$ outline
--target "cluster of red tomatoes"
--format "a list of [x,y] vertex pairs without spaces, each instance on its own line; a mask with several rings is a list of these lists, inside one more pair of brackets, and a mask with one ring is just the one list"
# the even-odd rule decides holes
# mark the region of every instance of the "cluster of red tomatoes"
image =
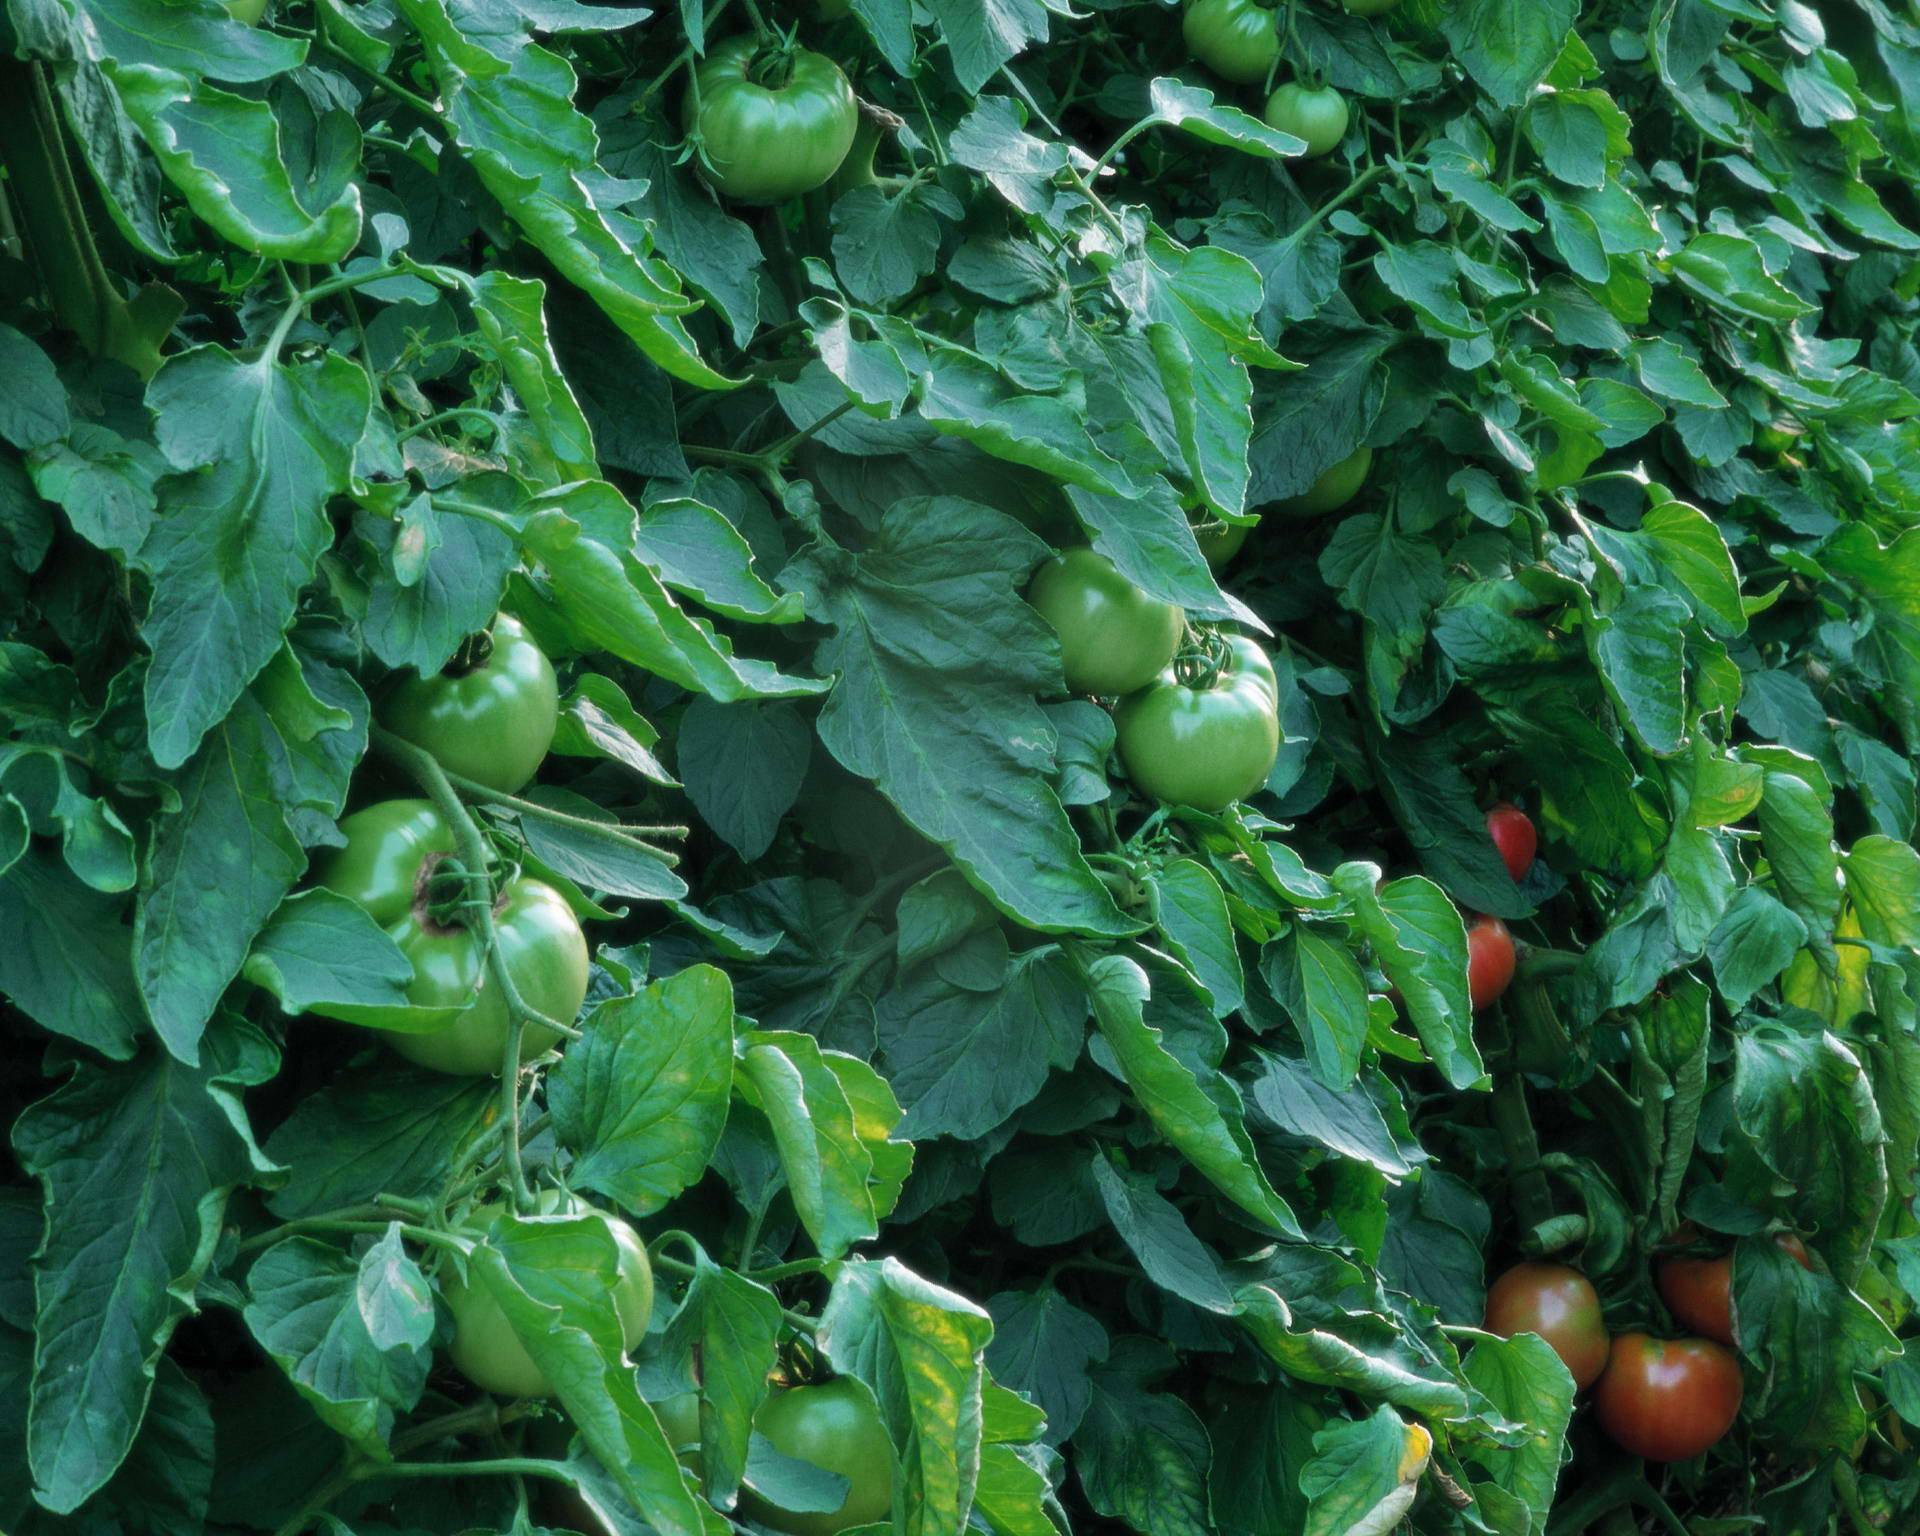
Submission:
[[[1702,1454],[1726,1435],[1738,1413],[1744,1391],[1731,1310],[1731,1253],[1708,1256],[1667,1255],[1656,1266],[1656,1286],[1673,1317],[1697,1336],[1663,1340],[1638,1329],[1609,1338],[1597,1292],[1584,1274],[1562,1264],[1522,1262],[1501,1275],[1488,1290],[1485,1329],[1503,1337],[1532,1332],[1546,1341],[1565,1364],[1580,1392],[1598,1382],[1592,1402],[1601,1428],[1623,1449],[1649,1460],[1672,1463]],[[1812,1269],[1807,1252],[1797,1235],[1776,1233],[1776,1244],[1805,1268]]]

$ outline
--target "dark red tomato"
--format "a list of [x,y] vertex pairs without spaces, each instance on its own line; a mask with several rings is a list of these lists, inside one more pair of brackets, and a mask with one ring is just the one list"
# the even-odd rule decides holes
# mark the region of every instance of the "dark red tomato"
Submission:
[[[1707,1338],[1732,1347],[1736,1343],[1731,1306],[1731,1253],[1708,1258],[1676,1256],[1664,1259],[1657,1265],[1656,1280],[1661,1296],[1677,1321]],[[1807,1270],[1813,1269],[1809,1256],[1799,1237],[1787,1231],[1775,1234],[1775,1244]]]
[[1502,996],[1511,983],[1515,968],[1515,948],[1511,934],[1502,921],[1494,917],[1482,915],[1473,919],[1467,929],[1469,991],[1472,1008],[1478,1012]]
[[1607,1366],[1610,1344],[1596,1290],[1585,1276],[1567,1266],[1529,1262],[1514,1266],[1499,1277],[1488,1290],[1484,1327],[1505,1338],[1524,1333],[1537,1334],[1553,1348],[1573,1377],[1577,1390],[1587,1388]]
[[1537,832],[1527,813],[1505,801],[1494,804],[1486,813],[1486,827],[1514,882],[1522,880],[1535,859],[1537,848]]
[[1706,1339],[1659,1340],[1637,1331],[1616,1337],[1592,1403],[1601,1427],[1623,1449],[1652,1461],[1677,1462],[1700,1455],[1719,1441],[1734,1423],[1742,1400],[1743,1384],[1738,1360],[1727,1348]]

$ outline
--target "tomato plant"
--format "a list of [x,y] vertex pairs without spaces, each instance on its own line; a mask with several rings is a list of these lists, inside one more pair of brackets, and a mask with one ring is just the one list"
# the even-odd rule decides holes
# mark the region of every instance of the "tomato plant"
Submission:
[[[1340,144],[1346,134],[1350,119],[1350,107],[1339,91],[1329,86],[1311,87],[1295,82],[1288,82],[1276,88],[1269,96],[1264,111],[1264,119],[1270,127],[1303,139],[1308,157],[1327,155]],[[1331,504],[1339,506],[1349,494]],[[1363,477],[1366,469],[1363,464],[1358,473]]]
[[1563,1265],[1531,1262],[1510,1267],[1489,1286],[1484,1322],[1487,1331],[1506,1337],[1530,1332],[1544,1339],[1567,1367],[1579,1391],[1595,1382],[1608,1364],[1610,1342],[1597,1293],[1585,1275]]
[[1182,33],[1192,56],[1225,79],[1242,85],[1263,82],[1280,55],[1276,10],[1255,0],[1193,0],[1183,16]]
[[[1656,1281],[1663,1301],[1682,1325],[1707,1338],[1731,1347],[1736,1344],[1731,1305],[1731,1253],[1708,1257],[1674,1255],[1660,1259],[1656,1266]],[[1812,1271],[1812,1262],[1800,1237],[1790,1232],[1778,1232],[1772,1241],[1805,1269]]]
[[[455,1325],[448,1357],[461,1373],[481,1389],[510,1397],[550,1397],[556,1394],[552,1383],[528,1351],[492,1292],[478,1279],[454,1277],[443,1289]],[[592,1216],[615,1243],[617,1271],[610,1297],[628,1349],[644,1336],[654,1303],[654,1279],[645,1245],[627,1222],[548,1191],[536,1205],[543,1215]],[[471,1228],[482,1237],[498,1229],[500,1212],[495,1211]]]
[[382,701],[381,720],[394,733],[431,753],[447,771],[496,790],[515,793],[531,779],[550,749],[558,719],[557,683],[551,663],[517,618],[503,614],[496,616],[487,633],[474,637],[451,664],[435,676],[402,678]]
[[1594,1413],[1605,1432],[1627,1452],[1659,1463],[1689,1460],[1716,1445],[1731,1428],[1742,1404],[1743,1386],[1738,1359],[1719,1344],[1703,1339],[1659,1340],[1637,1331],[1617,1336],[1593,1400]]
[[1372,449],[1364,444],[1320,473],[1306,491],[1276,502],[1276,510],[1289,516],[1302,517],[1320,516],[1344,507],[1353,500],[1365,482],[1372,463]]
[[[377,803],[349,816],[340,824],[347,843],[323,863],[319,884],[358,901],[387,932],[413,971],[405,1000],[415,1008],[463,1010],[437,1030],[388,1029],[380,1031],[396,1053],[437,1071],[467,1075],[499,1072],[504,1058],[511,1015],[496,980],[489,975],[481,939],[461,919],[459,904],[471,897],[464,883],[445,879],[454,838],[431,802],[406,800]],[[564,897],[547,883],[524,877],[503,882],[491,907],[501,961],[526,1003],[551,1020],[570,1025],[586,995],[589,953],[581,927]],[[562,1038],[543,1024],[530,1024],[522,1035],[521,1058],[528,1061]],[[362,1014],[359,1021],[379,1025],[387,1016],[375,1011]]]
[[1185,630],[1185,615],[1177,606],[1153,599],[1125,578],[1108,558],[1089,548],[1078,548],[1054,557],[1039,568],[1026,590],[1027,601],[1046,618],[1059,637],[1065,676],[1069,690],[1106,696],[1126,694],[1149,684],[1171,661]]
[[1202,555],[1212,567],[1218,568],[1228,564],[1244,545],[1254,525],[1248,524],[1237,524],[1215,521],[1196,531],[1196,542]]
[[1399,4],[1399,0],[1341,0],[1348,13],[1365,16],[1377,16],[1392,10]]
[[1469,994],[1473,1008],[1477,1011],[1497,1000],[1507,991],[1515,973],[1516,957],[1514,941],[1505,924],[1498,918],[1482,915],[1473,919],[1467,926]]
[[1198,664],[1184,674],[1178,665],[1146,687],[1122,700],[1115,713],[1116,745],[1131,780],[1142,793],[1165,802],[1216,812],[1264,786],[1277,754],[1279,736],[1274,675],[1270,661],[1254,641],[1238,635],[1225,643],[1221,657]]
[[779,203],[827,183],[841,166],[853,144],[858,124],[858,107],[846,75],[834,61],[812,50],[767,48],[754,34],[743,34],[715,46],[697,69],[685,112],[687,128],[699,137],[703,169],[710,183],[724,195],[745,203]]
[[1498,849],[1511,877],[1517,882],[1524,879],[1534,860],[1537,850],[1537,834],[1531,818],[1513,804],[1504,801],[1495,804],[1486,813],[1486,829]]
[[843,1503],[832,1511],[789,1510],[748,1490],[742,1492],[742,1509],[764,1525],[792,1536],[837,1536],[837,1532],[890,1518],[893,1500],[894,1454],[891,1440],[870,1397],[857,1383],[844,1379],[775,1391],[754,1415],[754,1427],[784,1454],[812,1463],[849,1480]]

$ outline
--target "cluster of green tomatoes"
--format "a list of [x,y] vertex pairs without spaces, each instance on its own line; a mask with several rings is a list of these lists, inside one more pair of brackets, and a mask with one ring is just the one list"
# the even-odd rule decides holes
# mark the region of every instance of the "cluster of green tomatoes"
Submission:
[[[1238,84],[1267,84],[1278,65],[1282,49],[1278,11],[1260,0],[1194,0],[1184,15],[1183,34],[1193,57],[1223,78]],[[1304,140],[1308,157],[1329,154],[1344,139],[1351,119],[1347,101],[1336,88],[1296,80],[1280,83],[1269,93],[1262,116],[1270,127]],[[1374,16],[1393,9],[1400,0],[1342,0],[1345,10],[1355,15]]]

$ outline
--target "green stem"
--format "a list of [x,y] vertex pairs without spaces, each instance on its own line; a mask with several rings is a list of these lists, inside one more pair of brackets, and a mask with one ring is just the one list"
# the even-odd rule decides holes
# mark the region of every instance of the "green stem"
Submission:
[[466,417],[477,417],[497,430],[499,424],[493,413],[478,407],[456,406],[439,412],[406,428],[397,435],[397,441],[403,443],[420,434],[448,421]]
[[1523,1230],[1539,1228],[1556,1214],[1549,1182],[1540,1164],[1540,1153],[1523,1080],[1517,1072],[1503,1072],[1492,1096],[1492,1116],[1505,1150],[1515,1210]]
[[[672,1257],[660,1251],[660,1244],[658,1240],[650,1249],[651,1262],[655,1267],[685,1278],[693,1278],[698,1272],[694,1265]],[[782,1308],[782,1316],[789,1326],[799,1331],[811,1334],[818,1329],[818,1320],[796,1312]]]
[[756,456],[764,466],[780,467],[794,450],[832,423],[856,407],[856,402],[850,399],[842,402],[816,420],[764,449]]
[[259,1234],[241,1243],[236,1251],[245,1253],[273,1244],[296,1232],[311,1231],[379,1235],[398,1225],[403,1236],[426,1245],[461,1251],[466,1247],[463,1241],[446,1232],[389,1220],[343,1220],[320,1217],[298,1218],[268,1232]]
[[521,817],[560,826],[647,854],[672,867],[679,863],[679,855],[645,840],[644,836],[685,838],[691,829],[682,824],[662,824],[631,827],[574,815],[502,792],[458,775],[448,774],[448,780],[465,799],[499,806]]

